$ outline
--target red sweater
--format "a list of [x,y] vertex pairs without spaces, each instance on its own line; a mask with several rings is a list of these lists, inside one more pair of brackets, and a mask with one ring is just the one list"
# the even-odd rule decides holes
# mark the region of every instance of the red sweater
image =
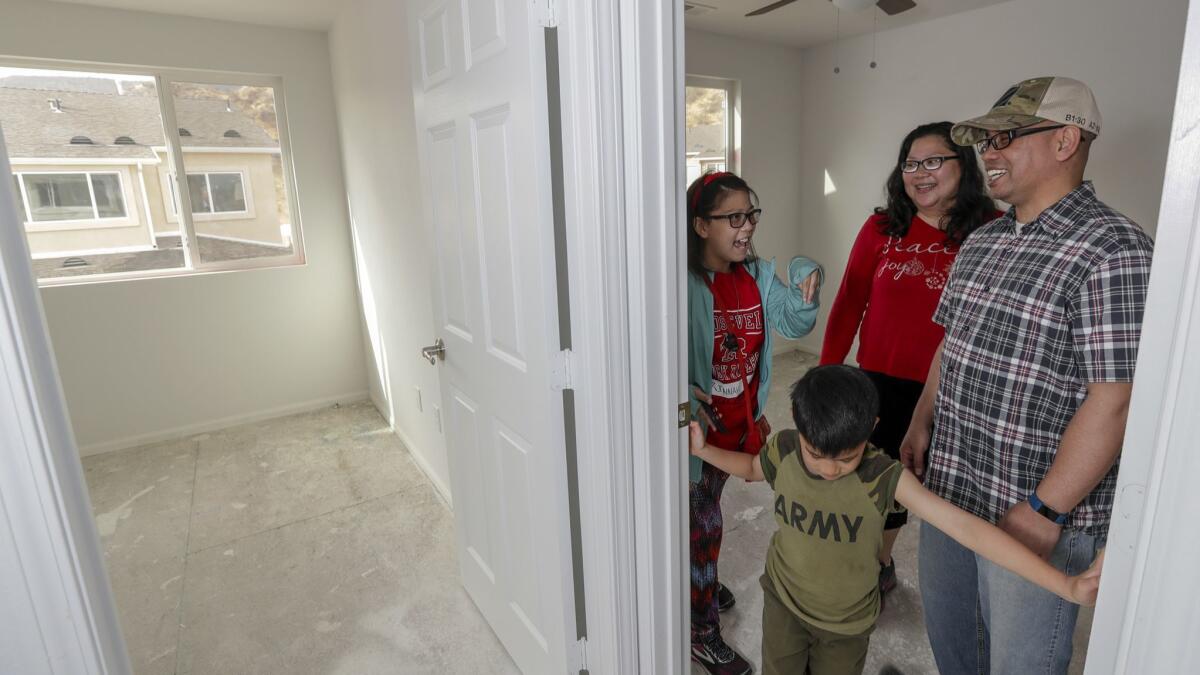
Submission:
[[829,314],[820,361],[821,365],[844,362],[857,330],[859,336],[858,365],[864,369],[910,380],[925,381],[934,354],[945,331],[931,320],[958,250],[958,245],[946,243],[944,232],[914,216],[908,234],[901,239],[879,233],[886,216],[874,214],[864,224],[852,248],[842,282]]

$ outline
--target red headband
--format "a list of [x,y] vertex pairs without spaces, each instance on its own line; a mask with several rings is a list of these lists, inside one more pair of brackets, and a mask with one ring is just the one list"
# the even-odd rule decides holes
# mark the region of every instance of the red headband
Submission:
[[698,207],[702,194],[713,181],[719,178],[734,175],[729,172],[712,172],[703,177],[701,185],[697,188],[693,198],[692,208],[694,212]]

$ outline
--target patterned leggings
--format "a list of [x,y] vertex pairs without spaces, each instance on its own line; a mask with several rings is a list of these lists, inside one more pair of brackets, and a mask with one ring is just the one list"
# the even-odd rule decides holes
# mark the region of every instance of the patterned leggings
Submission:
[[700,482],[689,484],[690,508],[690,569],[691,591],[691,638],[693,642],[705,641],[719,634],[720,626],[717,604],[718,577],[717,566],[722,539],[723,525],[720,497],[729,475],[704,462]]

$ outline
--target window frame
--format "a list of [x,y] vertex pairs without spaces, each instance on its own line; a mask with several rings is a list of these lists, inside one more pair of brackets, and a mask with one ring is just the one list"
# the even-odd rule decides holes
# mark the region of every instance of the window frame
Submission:
[[[11,174],[16,178],[24,211],[24,226],[27,232],[47,232],[113,228],[118,227],[136,227],[141,225],[136,216],[136,210],[131,208],[130,191],[131,184],[128,180],[128,171],[126,167],[121,166],[111,169],[94,170],[90,169],[66,170],[27,170],[15,171]],[[70,219],[34,221],[25,178],[28,175],[84,175],[87,182],[94,217],[85,219],[74,218]],[[119,190],[123,203],[124,215],[103,217],[99,215],[99,209],[92,180],[92,175],[117,175]]]
[[[211,182],[210,175],[238,175],[241,182],[246,209],[239,211],[223,211],[193,212],[192,217],[194,221],[246,220],[257,218],[252,189],[252,183],[249,177],[249,168],[243,166],[231,168],[209,168],[199,171],[187,172],[187,176],[205,176],[208,189],[211,197]],[[169,172],[160,166],[159,174],[161,182],[169,188],[162,193],[165,209],[165,220],[170,223],[179,223],[179,218],[176,209],[175,184],[170,178]]]
[[[285,81],[282,76],[228,71],[205,71],[160,67],[32,58],[5,58],[0,58],[0,66],[7,67],[153,77],[155,84],[166,149],[165,175],[175,188],[176,214],[185,214],[171,222],[180,222],[184,257],[183,266],[174,268],[37,279],[39,287],[69,286],[148,279],[204,275],[237,271],[298,267],[307,265],[304,243],[304,229],[298,201],[294,162],[288,124]],[[291,254],[286,255],[205,262],[199,254],[189,191],[181,188],[180,171],[186,165],[173,98],[174,83],[184,83],[268,87],[273,90],[279,148],[275,150],[280,156],[289,215]],[[137,217],[137,209],[130,206],[129,193],[125,191],[127,216],[132,220]],[[251,208],[250,181],[243,175],[243,184],[246,189],[247,207]],[[12,157],[11,164],[28,164],[26,158]]]
[[[726,171],[741,175],[741,111],[740,84],[738,80],[701,75],[688,74],[685,78],[685,88],[694,87],[725,90],[727,105],[726,112]],[[686,138],[685,140],[685,155],[686,153]]]

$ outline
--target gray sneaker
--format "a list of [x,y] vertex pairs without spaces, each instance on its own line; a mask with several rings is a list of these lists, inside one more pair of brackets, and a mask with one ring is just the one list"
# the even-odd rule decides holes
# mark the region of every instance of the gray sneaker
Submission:
[[743,657],[724,642],[719,634],[703,642],[693,642],[691,648],[691,658],[703,668],[709,675],[750,675],[753,671],[753,666]]

